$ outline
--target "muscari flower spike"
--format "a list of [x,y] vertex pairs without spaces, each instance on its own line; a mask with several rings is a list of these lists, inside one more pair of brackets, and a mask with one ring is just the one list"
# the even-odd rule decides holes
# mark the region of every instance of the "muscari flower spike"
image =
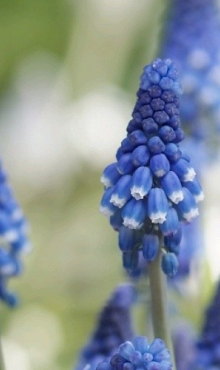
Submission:
[[1,239],[0,250],[0,299],[8,305],[14,307],[17,303],[17,297],[15,294],[8,290],[7,285],[9,278],[20,275],[22,271],[22,263],[20,257],[23,253],[30,249],[30,244],[28,236],[28,226],[27,221],[20,207],[15,198],[12,190],[8,182],[7,176],[3,170],[1,163],[0,166],[0,235]]
[[108,360],[117,350],[119,345],[126,340],[130,340],[134,337],[134,333],[131,316],[131,309],[136,299],[134,285],[125,283],[118,285],[101,312],[99,316],[96,328],[87,344],[82,350],[77,364],[74,370],[81,370],[85,369],[91,370],[95,370],[97,366],[101,361]]
[[172,368],[170,353],[161,339],[157,338],[150,344],[148,343],[148,339],[142,336],[138,336],[131,341],[127,341],[119,346],[118,351],[112,356],[110,360],[101,362],[97,367],[97,370],[159,370],[171,370]]
[[[181,101],[181,108],[180,110],[182,122],[186,130],[196,141],[209,140],[214,144],[218,138],[220,117],[220,27],[219,6],[215,0],[171,0],[168,19],[164,31],[165,36],[161,48],[162,57],[168,57],[177,63],[181,73],[181,77],[184,90],[184,95]],[[210,126],[210,119],[212,123]]]
[[115,230],[119,232],[119,246],[123,254],[123,264],[127,271],[137,269],[139,257],[139,251],[142,250],[144,257],[149,263],[157,257],[159,241],[158,236],[162,236],[163,242],[162,270],[169,276],[174,276],[178,269],[178,247],[180,243],[182,223],[191,222],[198,214],[197,202],[202,200],[204,196],[202,190],[188,156],[182,153],[179,143],[184,137],[179,116],[179,97],[182,92],[178,71],[175,64],[169,59],[163,60],[157,59],[145,68],[141,77],[140,87],[137,93],[137,101],[133,111],[132,118],[127,127],[127,136],[122,142],[116,154],[116,161],[105,168],[101,180],[105,187],[104,193],[101,202],[100,210],[110,218],[110,223]]

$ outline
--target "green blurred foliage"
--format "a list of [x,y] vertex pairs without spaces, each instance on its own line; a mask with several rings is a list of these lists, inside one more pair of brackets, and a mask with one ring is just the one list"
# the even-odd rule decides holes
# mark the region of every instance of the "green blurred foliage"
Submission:
[[21,60],[38,49],[44,49],[58,56],[63,57],[66,51],[70,29],[73,21],[74,15],[73,9],[71,9],[67,2],[58,0],[11,0],[9,1],[1,0],[0,7],[0,33],[1,37],[0,50],[0,92],[3,93],[9,81],[12,74]]

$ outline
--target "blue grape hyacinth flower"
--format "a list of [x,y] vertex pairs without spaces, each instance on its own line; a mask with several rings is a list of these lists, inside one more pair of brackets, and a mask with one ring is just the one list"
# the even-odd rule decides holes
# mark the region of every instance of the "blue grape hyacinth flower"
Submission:
[[209,140],[211,144],[216,143],[218,139],[220,116],[220,23],[219,4],[214,0],[171,0],[168,18],[164,28],[161,50],[161,55],[166,58],[168,57],[177,63],[180,70],[184,91],[184,95],[181,102],[181,118],[186,132],[198,142],[198,140]]
[[170,353],[161,339],[157,338],[149,345],[147,337],[138,336],[131,341],[127,341],[119,346],[118,352],[113,355],[109,361],[103,361],[97,366],[97,370],[138,370],[172,370],[171,358]]
[[22,271],[21,255],[30,248],[30,244],[28,234],[28,224],[23,212],[16,199],[11,188],[6,175],[0,163],[0,235],[1,239],[0,250],[0,299],[10,306],[15,306],[17,302],[17,298],[15,294],[9,291],[7,287],[10,278],[20,275]]
[[90,370],[95,370],[97,365],[102,361],[109,359],[117,350],[119,345],[126,340],[130,340],[134,337],[134,333],[131,315],[131,309],[136,299],[134,285],[125,283],[118,285],[112,295],[102,310],[99,316],[96,328],[86,346],[82,349],[78,363],[74,369],[77,370],[82,370],[86,367]]
[[189,156],[181,150],[179,144],[184,138],[179,115],[179,97],[182,91],[179,75],[176,65],[169,59],[163,60],[157,59],[145,67],[141,77],[140,86],[137,95],[137,101],[133,111],[132,118],[127,127],[127,136],[122,142],[116,154],[116,161],[105,168],[102,175],[101,180],[105,187],[99,210],[109,217],[111,226],[119,233],[119,246],[123,256],[123,264],[126,270],[134,270],[138,267],[139,251],[142,250],[144,258],[149,262],[154,260],[162,243],[164,253],[162,259],[162,269],[168,276],[174,276],[178,269],[178,247],[181,241],[182,231],[182,224],[191,222],[198,214],[197,202],[202,200],[204,196],[195,171],[190,162]]

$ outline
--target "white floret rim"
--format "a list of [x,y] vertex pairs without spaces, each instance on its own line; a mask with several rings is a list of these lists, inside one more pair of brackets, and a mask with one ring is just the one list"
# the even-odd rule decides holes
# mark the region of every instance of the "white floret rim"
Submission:
[[109,188],[113,185],[110,179],[107,177],[103,175],[102,175],[100,179],[101,183],[107,188]]
[[120,198],[117,194],[113,194],[111,197],[110,202],[111,203],[116,206],[116,207],[121,208],[125,205],[126,201],[126,198]]
[[188,169],[187,173],[183,176],[183,180],[184,182],[193,181],[196,175],[196,173],[194,169],[194,167],[193,169],[192,167]]
[[196,203],[197,203],[204,200],[205,197],[203,192],[201,191],[200,193],[194,196]]
[[106,217],[110,218],[114,213],[115,212],[106,206],[100,206],[99,211],[100,209],[100,212],[104,214]]
[[174,191],[171,195],[170,193],[169,198],[173,203],[177,204],[184,199],[184,195],[182,190],[178,190],[180,191]]
[[160,177],[159,178],[164,176],[164,175],[168,172],[163,169],[161,169],[154,172],[154,173],[156,177]]
[[140,224],[139,222],[132,218],[125,217],[123,223],[123,225],[130,229],[140,229],[143,225],[143,223]]
[[157,223],[161,224],[166,220],[167,212],[156,212],[158,213],[153,213],[149,215],[150,220],[151,218],[152,223],[158,224]]
[[189,222],[193,219],[199,215],[199,213],[198,208],[192,208],[189,212],[183,213],[183,218],[187,221]]
[[140,187],[134,186],[130,189],[131,191],[131,193],[132,197],[136,199],[137,200],[143,199],[144,197],[147,193],[143,188],[144,187]]

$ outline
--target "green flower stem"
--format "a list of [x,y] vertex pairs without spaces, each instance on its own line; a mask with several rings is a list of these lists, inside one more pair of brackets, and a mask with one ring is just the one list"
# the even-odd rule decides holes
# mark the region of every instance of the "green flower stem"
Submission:
[[0,340],[0,370],[5,370],[5,366],[4,361],[2,347],[2,343]]
[[149,264],[149,273],[150,285],[152,314],[153,322],[154,336],[162,339],[165,343],[171,354],[171,361],[173,364],[173,370],[176,370],[171,334],[169,323],[168,311],[167,296],[167,283],[165,274],[161,271],[161,265],[162,251],[160,247],[160,252],[155,260]]

